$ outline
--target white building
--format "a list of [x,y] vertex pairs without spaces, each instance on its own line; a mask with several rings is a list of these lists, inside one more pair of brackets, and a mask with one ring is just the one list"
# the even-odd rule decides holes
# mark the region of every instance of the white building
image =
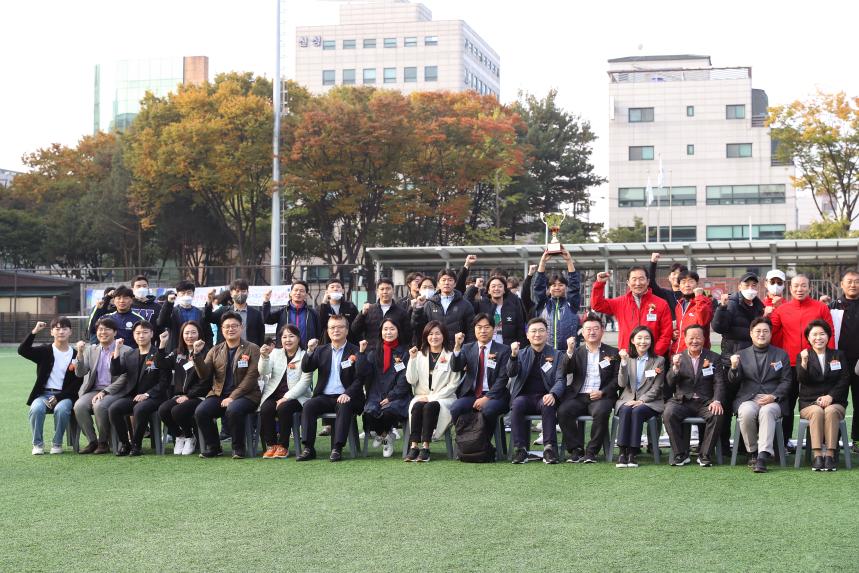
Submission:
[[401,0],[381,0],[363,3],[347,3],[340,6],[340,23],[336,25],[296,27],[295,80],[314,93],[321,93],[335,85],[365,85],[400,90],[405,93],[416,91],[462,91],[471,89],[498,97],[500,90],[500,62],[498,54],[462,20],[433,21],[430,10],[424,5]]
[[[610,132],[609,227],[632,227],[635,217],[641,217],[649,229],[649,240],[681,242],[783,238],[785,231],[798,228],[796,194],[790,180],[794,167],[773,161],[770,129],[764,126],[768,104],[765,91],[752,88],[751,67],[713,68],[709,56],[678,55],[631,57],[609,60]],[[655,202],[647,209],[646,187],[650,180]]]
[[15,177],[21,173],[18,172],[4,169],[0,169],[0,187],[9,187]]

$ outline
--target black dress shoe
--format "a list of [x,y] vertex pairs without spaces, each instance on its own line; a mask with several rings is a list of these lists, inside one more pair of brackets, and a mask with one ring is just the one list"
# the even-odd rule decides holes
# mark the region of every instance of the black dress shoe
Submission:
[[708,456],[703,456],[699,455],[697,462],[700,467],[710,467],[712,466],[712,462],[710,457]]
[[837,466],[835,460],[833,456],[824,456],[824,471],[831,472],[837,471]]
[[430,460],[430,450],[427,448],[421,448],[417,459],[417,462],[429,462]]
[[747,466],[753,469],[756,465],[758,456],[757,452],[753,452],[749,454],[748,453]]
[[411,447],[403,461],[408,462],[416,462],[419,456],[419,449],[415,447]]
[[199,454],[200,458],[213,458],[218,457],[223,455],[223,450],[220,448],[215,448],[213,449],[209,449]]
[[334,462],[338,462],[342,460],[342,450],[339,448],[333,448],[330,453],[329,460],[329,461]]
[[812,463],[812,471],[824,471],[824,461],[823,456],[815,456]]
[[757,456],[755,465],[753,469],[754,473],[767,473],[766,460],[766,455],[761,454]]
[[248,456],[246,456],[246,452],[243,450],[238,449],[234,449],[232,452],[232,459],[244,459]]
[[302,451],[301,454],[296,457],[296,461],[299,462],[305,461],[312,460],[316,458],[316,453],[314,449],[309,447],[305,447]]
[[89,443],[86,447],[80,450],[79,449],[79,454],[90,454],[94,453],[98,446],[97,442],[94,441]]
[[97,446],[93,452],[92,451],[93,455],[101,455],[110,453],[110,445],[106,442],[98,442]]
[[129,456],[136,457],[143,455],[143,452],[141,447],[136,445],[133,445],[130,450],[129,455]]
[[122,443],[119,448],[115,455],[119,457],[123,457],[129,455],[131,451],[131,445],[127,443]]

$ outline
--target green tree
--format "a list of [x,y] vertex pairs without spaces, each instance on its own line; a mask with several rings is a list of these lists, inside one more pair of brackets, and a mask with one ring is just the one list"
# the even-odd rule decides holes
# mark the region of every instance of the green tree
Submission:
[[805,229],[785,232],[785,238],[790,239],[829,239],[855,237],[859,236],[859,232],[850,232],[850,222],[844,218],[840,220],[824,216],[822,220],[812,222],[807,229]]
[[646,228],[643,221],[640,217],[634,217],[634,222],[633,227],[616,227],[600,233],[600,242],[621,243],[643,243],[646,239]]

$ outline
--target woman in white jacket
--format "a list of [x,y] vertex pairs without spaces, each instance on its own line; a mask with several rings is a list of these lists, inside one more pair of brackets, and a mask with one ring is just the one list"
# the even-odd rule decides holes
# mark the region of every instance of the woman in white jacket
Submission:
[[410,357],[407,368],[406,379],[413,389],[414,397],[409,405],[410,438],[411,446],[405,461],[413,461],[426,462],[430,461],[430,443],[434,437],[441,437],[451,421],[450,408],[456,398],[456,391],[462,374],[451,370],[450,337],[444,325],[438,321],[430,321],[424,328],[420,342],[421,348],[413,347],[409,350]]
[[[262,458],[288,458],[288,448],[293,415],[302,411],[303,403],[311,397],[311,387],[312,373],[302,373],[301,362],[306,351],[300,348],[300,333],[297,327],[291,324],[285,324],[278,334],[282,348],[266,345],[260,347],[259,373],[261,379],[268,376],[262,389],[262,395],[260,409],[260,435],[268,447]],[[275,420],[280,432],[276,432]]]

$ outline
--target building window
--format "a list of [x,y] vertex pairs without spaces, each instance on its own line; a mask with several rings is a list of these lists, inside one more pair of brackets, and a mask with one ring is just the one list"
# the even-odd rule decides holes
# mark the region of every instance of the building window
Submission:
[[397,79],[396,68],[384,68],[383,73],[383,82],[387,84],[388,83],[396,83]]
[[416,47],[417,45],[417,37],[405,37],[404,40],[404,47]]
[[786,200],[785,184],[766,184],[758,185],[706,186],[706,205],[737,205],[760,204],[784,204]]
[[336,48],[336,41],[334,40],[323,40],[323,50],[335,50]]
[[752,157],[752,143],[735,143],[733,144],[727,144],[726,149],[726,158],[748,158]]
[[649,227],[647,231],[650,241],[654,242],[658,240],[661,242],[694,242],[697,240],[697,228],[694,226],[674,226],[669,228],[668,226],[662,226],[658,227]]
[[322,83],[327,86],[335,84],[335,70],[323,70],[322,75]]
[[367,49],[368,48],[376,48],[376,40],[375,38],[373,39],[364,39],[363,42],[363,48]]
[[342,42],[342,49],[356,49],[356,40],[354,39],[344,39]]
[[650,107],[648,108],[629,108],[628,113],[629,123],[646,122],[654,122],[654,108]]
[[354,85],[356,82],[356,78],[355,69],[344,69],[342,72],[342,81],[343,85]]
[[[697,191],[695,186],[684,186],[682,187],[674,187],[652,188],[653,200],[652,204],[664,206],[670,205],[675,206],[692,206],[696,205],[696,199]],[[646,189],[642,187],[636,187],[632,188],[618,188],[618,207],[647,207]]]
[[645,188],[641,187],[635,188],[618,188],[618,207],[646,207]]
[[693,105],[690,105],[686,106],[686,116],[689,117],[694,117],[695,113],[695,109]]
[[384,48],[396,48],[397,46],[397,39],[395,38],[384,38],[384,43],[383,41]]
[[738,104],[736,105],[726,105],[726,119],[745,119],[745,104]]
[[424,81],[429,82],[433,82],[438,80],[438,71],[437,66],[425,66],[424,71],[425,69]]
[[437,46],[438,44],[438,36],[426,36],[425,39],[425,46]]
[[[707,241],[749,240],[749,225],[713,225],[706,228]],[[783,239],[786,231],[786,226],[782,224],[768,224],[764,225],[751,225],[752,236],[751,240]]]
[[629,161],[642,160],[654,160],[654,150],[653,146],[629,146]]
[[694,144],[687,144],[686,147],[686,152],[687,156],[693,156],[695,153],[695,148]]
[[363,84],[376,84],[376,68],[364,68],[363,71]]
[[404,67],[404,82],[408,83],[412,83],[417,81],[417,67]]

